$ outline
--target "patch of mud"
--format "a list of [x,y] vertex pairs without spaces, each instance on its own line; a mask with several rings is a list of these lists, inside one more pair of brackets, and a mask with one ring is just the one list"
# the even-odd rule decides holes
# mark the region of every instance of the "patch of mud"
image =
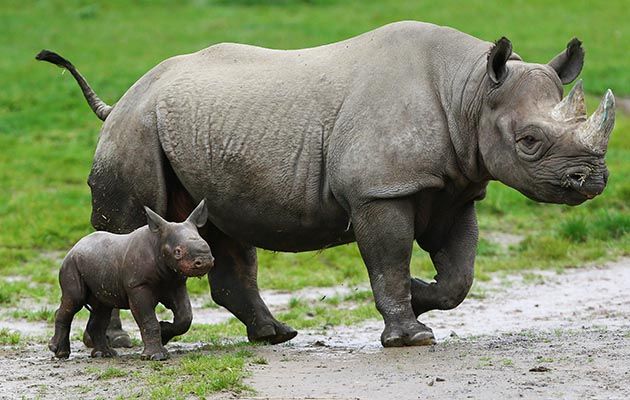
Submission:
[[[428,313],[420,319],[434,329],[438,342],[435,346],[417,348],[383,349],[378,340],[383,326],[382,321],[369,321],[356,326],[303,331],[287,345],[254,347],[256,354],[267,361],[266,365],[250,365],[251,377],[244,382],[258,391],[254,398],[269,399],[384,399],[525,398],[630,399],[630,259],[626,258],[605,266],[570,270],[560,274],[548,271],[532,271],[519,275],[495,276],[490,281],[476,283],[478,290],[485,294],[482,298],[470,298],[453,311]],[[139,360],[140,347],[123,350],[116,360],[93,360],[79,339],[86,320],[78,318],[73,325],[72,357],[67,361],[52,360],[45,343],[52,332],[51,324],[5,320],[0,319],[0,325],[41,339],[14,347],[0,346],[0,398],[113,398],[119,395],[129,395],[141,382],[133,373],[150,373],[150,364]],[[315,300],[325,297],[344,296],[361,287],[312,288],[295,292],[263,292],[273,311],[284,309],[293,297]],[[195,302],[195,323],[221,322],[232,315],[221,309],[199,308],[201,302]],[[200,351],[202,344],[175,343],[167,345],[176,363],[180,353]],[[130,372],[126,376],[102,381],[95,372],[113,366]],[[126,317],[125,326],[135,337],[139,337],[136,325]],[[213,398],[236,398],[235,394],[221,393]]]
[[[260,398],[301,399],[305,398],[360,399],[395,398],[400,399],[441,398],[587,398],[630,399],[630,259],[624,259],[603,267],[571,270],[562,274],[545,271],[495,279],[482,285],[490,293],[484,299],[469,299],[453,311],[434,311],[423,315],[421,320],[434,329],[438,342],[436,346],[421,348],[383,349],[378,341],[383,327],[382,321],[370,321],[354,327],[339,327],[322,331],[302,332],[289,344],[258,349],[259,355],[267,359],[269,364],[254,367],[254,373],[247,383],[257,389]],[[529,372],[541,366],[550,370],[546,372]]]
[[[128,396],[143,383],[135,374],[142,373],[151,373],[152,363],[140,360],[141,347],[137,346],[130,349],[117,349],[119,356],[113,359],[94,359],[90,357],[90,351],[77,341],[73,341],[71,345],[72,354],[69,360],[56,360],[44,345],[31,344],[14,348],[0,347],[0,399],[61,399],[112,399],[118,396]],[[177,362],[178,358],[183,354],[205,349],[202,345],[173,343],[168,345],[171,359],[161,364],[166,365]],[[105,379],[101,379],[100,374],[112,367],[126,372],[125,376]]]
[[479,285],[488,289],[484,300],[468,299],[455,309],[448,311],[432,311],[421,317],[422,321],[433,327],[438,338],[445,338],[453,331],[460,336],[489,335],[497,333],[526,330],[555,329],[578,329],[584,326],[601,326],[611,328],[626,328],[630,326],[630,259],[627,258],[601,267],[594,267],[569,270],[559,274],[552,271],[540,271],[500,278],[494,278],[491,282]]
[[434,346],[417,348],[392,348],[366,352],[338,347],[316,347],[295,349],[289,346],[260,348],[257,353],[267,360],[267,365],[252,366],[253,376],[246,382],[258,390],[257,399],[315,399],[492,399],[629,399],[630,393],[628,367],[630,359],[630,348],[626,339],[618,331],[579,331],[546,332],[533,335],[507,335],[443,341]]

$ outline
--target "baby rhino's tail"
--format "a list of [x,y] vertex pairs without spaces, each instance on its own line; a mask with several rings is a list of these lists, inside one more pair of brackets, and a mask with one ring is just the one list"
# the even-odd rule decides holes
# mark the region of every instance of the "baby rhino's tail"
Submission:
[[72,63],[54,52],[46,50],[43,50],[37,54],[36,59],[42,61],[46,61],[68,70],[73,76],[79,85],[89,105],[93,111],[100,119],[104,121],[112,110],[114,108],[108,105],[101,100],[92,89],[87,82],[74,66]]

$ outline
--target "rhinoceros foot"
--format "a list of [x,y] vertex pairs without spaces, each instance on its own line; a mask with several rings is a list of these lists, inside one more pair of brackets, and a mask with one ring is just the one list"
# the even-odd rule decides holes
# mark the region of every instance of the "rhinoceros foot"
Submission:
[[381,342],[384,347],[422,346],[435,344],[435,338],[431,329],[422,323],[416,321],[416,323],[404,325],[396,324],[391,323],[387,324],[381,336]]
[[104,348],[102,349],[93,349],[91,353],[91,357],[94,358],[109,358],[114,357],[118,355],[116,351],[114,349],[110,348]]
[[292,339],[297,335],[297,331],[285,324],[275,320],[267,324],[247,327],[248,340],[251,342],[259,342],[271,344],[277,344],[285,342]]
[[141,355],[141,359],[143,360],[158,361],[164,361],[168,359],[169,359],[169,354],[167,350],[163,347],[159,348],[161,349],[155,350],[149,350],[145,349]]
[[116,329],[114,330],[108,330],[106,334],[108,341],[109,345],[114,348],[131,348],[132,346],[131,338],[127,332],[121,329]]
[[69,344],[67,345],[62,344],[60,340],[55,338],[51,339],[48,345],[49,349],[54,353],[55,357],[61,359],[65,359],[69,358],[70,353],[70,349]]
[[[113,348],[131,348],[132,346],[131,338],[127,332],[121,329],[108,329],[106,335],[108,341],[108,345]],[[85,346],[89,348],[93,348],[94,346],[92,339],[87,331],[85,331],[83,337],[83,342]]]

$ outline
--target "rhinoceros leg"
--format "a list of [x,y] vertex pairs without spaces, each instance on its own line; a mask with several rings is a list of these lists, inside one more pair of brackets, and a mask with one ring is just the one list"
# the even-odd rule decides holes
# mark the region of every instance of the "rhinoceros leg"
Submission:
[[418,322],[411,306],[410,277],[409,265],[414,237],[414,208],[409,200],[383,200],[367,203],[352,211],[352,221],[357,242],[363,259],[367,267],[377,309],[384,318],[385,328],[381,336],[381,342],[384,347],[396,347],[412,345],[425,345],[434,343],[434,337],[431,329]]
[[257,257],[255,248],[228,237],[219,232],[213,232],[208,235],[201,234],[210,243],[215,260],[215,264],[208,275],[213,299],[218,304],[226,308],[247,326],[248,339],[253,342],[265,342],[273,344],[282,343],[293,338],[298,334],[295,330],[275,319],[260,296],[257,284]]
[[[117,309],[113,309],[111,313],[110,321],[106,331],[107,342],[111,348],[131,348],[132,344],[130,336],[122,327],[120,316],[120,311]],[[94,348],[94,342],[88,330],[85,330],[83,336],[83,342],[86,347],[90,348]]]
[[[433,247],[430,252],[437,274],[433,283],[428,283],[416,278],[411,279],[411,290],[413,311],[416,316],[433,309],[445,310],[454,308],[462,302],[468,293],[473,281],[475,256],[478,237],[478,231],[474,203],[470,203],[464,207],[454,219],[450,228],[445,233],[441,239],[439,244]],[[427,232],[430,237],[431,232]]]

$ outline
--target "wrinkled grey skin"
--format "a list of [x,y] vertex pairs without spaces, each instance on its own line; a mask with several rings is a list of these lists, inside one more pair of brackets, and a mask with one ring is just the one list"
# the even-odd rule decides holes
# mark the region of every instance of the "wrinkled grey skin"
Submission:
[[[105,117],[89,180],[93,198],[92,224],[97,228],[118,232],[130,231],[142,223],[142,204],[150,204],[160,215],[175,216],[186,213],[197,198],[208,198],[209,223],[202,235],[212,246],[217,261],[209,276],[213,299],[235,314],[247,327],[249,339],[278,343],[294,337],[295,331],[274,319],[258,294],[256,248],[295,252],[319,249],[356,241],[366,265],[378,309],[386,324],[380,340],[384,346],[420,345],[434,342],[433,333],[416,318],[427,310],[456,308],[471,288],[478,233],[474,202],[483,198],[489,180],[498,179],[537,201],[576,205],[601,193],[608,178],[603,156],[614,118],[614,101],[610,92],[596,114],[588,122],[579,103],[580,90],[562,103],[562,85],[572,82],[581,71],[584,53],[577,39],[547,65],[522,62],[505,37],[493,45],[452,29],[418,22],[398,22],[338,43],[309,49],[282,51],[237,44],[222,44],[164,61],[136,82],[113,108],[86,97],[94,110]],[[431,257],[437,271],[433,284],[410,277],[409,264],[414,239]]]
[[[110,357],[117,354],[106,341],[106,331],[113,308],[131,309],[134,318],[138,324],[145,347],[142,355],[143,359],[160,360],[168,359],[168,351],[162,346],[175,336],[185,333],[189,328],[192,321],[191,305],[186,288],[186,277],[205,275],[212,268],[214,260],[209,246],[199,235],[197,228],[207,222],[207,209],[203,200],[184,223],[169,223],[148,208],[146,210],[148,225],[137,229],[129,234],[118,235],[107,232],[95,232],[81,239],[65,256],[59,277],[62,293],[61,304],[55,315],[55,333],[48,346],[57,358],[67,358],[70,354],[70,325],[75,314],[85,305],[91,311],[86,330],[93,344],[92,357]],[[174,322],[158,321],[154,309],[158,302],[174,312]]]

